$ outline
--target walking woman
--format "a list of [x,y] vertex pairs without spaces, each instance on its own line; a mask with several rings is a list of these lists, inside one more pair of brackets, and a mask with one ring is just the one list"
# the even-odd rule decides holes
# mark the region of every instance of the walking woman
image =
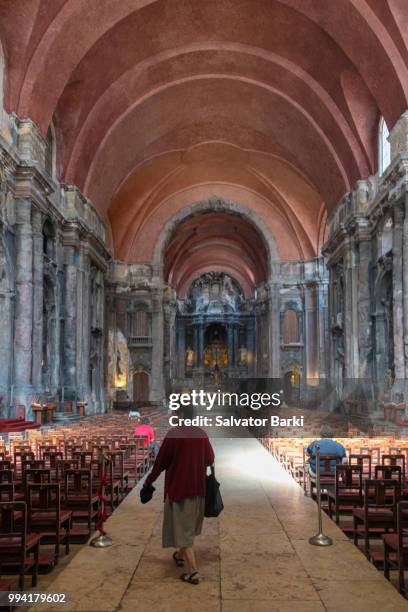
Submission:
[[151,472],[147,477],[144,486],[149,488],[163,470],[165,473],[164,498],[164,514],[162,536],[162,543],[164,548],[173,547],[177,549],[172,556],[178,568],[186,565],[187,573],[183,573],[180,577],[183,581],[195,585],[199,584],[200,578],[194,552],[194,538],[201,533],[204,516],[206,473],[207,466],[212,465],[214,461],[214,452],[205,430],[197,427],[178,426],[171,429],[164,438]]

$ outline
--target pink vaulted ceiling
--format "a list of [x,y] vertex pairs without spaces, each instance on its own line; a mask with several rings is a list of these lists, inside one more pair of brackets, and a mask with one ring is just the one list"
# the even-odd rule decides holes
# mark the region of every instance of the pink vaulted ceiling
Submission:
[[187,204],[216,195],[234,200],[258,213],[275,238],[279,256],[287,260],[315,256],[323,239],[326,214],[356,181],[376,171],[375,135],[380,114],[391,128],[408,105],[408,3],[400,0],[176,0],[0,0],[0,35],[6,63],[5,102],[7,110],[33,118],[44,135],[52,119],[57,133],[57,165],[60,179],[78,185],[93,202],[109,226],[115,256],[129,261],[148,261],[162,226]]
[[268,279],[268,257],[267,250],[262,238],[255,228],[247,221],[235,215],[216,212],[210,212],[194,216],[178,226],[166,248],[164,259],[165,263],[164,276],[165,280],[176,288],[178,295],[184,297],[193,279],[205,272],[212,271],[224,271],[237,279],[247,296],[252,295],[257,285]]

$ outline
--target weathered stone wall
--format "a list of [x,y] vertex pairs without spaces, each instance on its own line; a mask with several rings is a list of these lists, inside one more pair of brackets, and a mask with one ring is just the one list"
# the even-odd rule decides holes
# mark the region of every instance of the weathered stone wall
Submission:
[[408,371],[408,154],[408,113],[404,113],[390,134],[391,152],[391,163],[382,176],[373,176],[365,181],[358,181],[352,191],[345,195],[329,219],[329,237],[324,249],[330,275],[329,294],[330,309],[329,330],[331,349],[331,371],[337,386],[338,396],[364,391],[371,399],[396,398],[398,393],[404,393]]
[[62,409],[64,401],[86,400],[88,413],[103,411],[105,407],[102,352],[104,329],[103,317],[104,301],[104,279],[111,255],[105,245],[105,227],[89,201],[74,187],[59,183],[45,168],[46,144],[33,122],[3,113],[0,140],[0,378],[1,416],[15,416],[17,405],[25,405],[27,418],[32,418],[31,405],[32,400],[56,400]]

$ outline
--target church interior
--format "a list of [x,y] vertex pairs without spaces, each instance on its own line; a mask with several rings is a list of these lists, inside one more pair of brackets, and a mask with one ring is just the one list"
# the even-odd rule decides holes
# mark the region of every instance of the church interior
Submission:
[[[408,573],[408,545],[404,538],[408,505],[408,335],[408,2],[401,0],[0,0],[0,591],[34,588],[71,594],[65,610],[135,610],[142,598],[151,611],[294,612],[379,609],[392,612],[407,609],[404,575]],[[199,588],[199,608],[190,589],[175,581],[159,543],[162,484],[150,505],[141,506],[136,496],[153,457],[133,435],[136,420],[131,413],[150,418],[160,442],[168,429],[168,395],[197,389],[235,391],[247,381],[275,381],[282,394],[282,414],[305,415],[305,427],[289,429],[284,438],[272,431],[249,430],[248,437],[213,441],[226,509],[218,519],[207,520],[199,546],[205,578]],[[346,449],[349,465],[357,464],[352,499],[342,498],[334,473],[318,486],[307,474],[304,449],[324,424],[330,426]],[[356,507],[364,507],[364,487],[384,471],[399,489],[383,498],[393,520],[374,525],[356,520]],[[1,547],[6,522],[3,503],[23,504],[16,527],[26,524],[27,562],[11,573]],[[35,488],[44,476],[58,499],[58,525],[36,522],[29,491],[30,471]],[[307,544],[317,527],[315,501],[322,494],[323,526],[335,544],[325,550]],[[101,552],[85,545],[105,521],[114,546]],[[102,480],[107,491],[106,504],[99,494]]]

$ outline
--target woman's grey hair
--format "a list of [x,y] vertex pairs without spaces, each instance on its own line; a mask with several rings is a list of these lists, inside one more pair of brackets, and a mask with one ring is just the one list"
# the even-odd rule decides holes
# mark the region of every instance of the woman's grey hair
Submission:
[[327,425],[323,425],[320,430],[320,434],[322,437],[323,438],[332,438],[334,434],[334,433],[333,429],[329,426]]

